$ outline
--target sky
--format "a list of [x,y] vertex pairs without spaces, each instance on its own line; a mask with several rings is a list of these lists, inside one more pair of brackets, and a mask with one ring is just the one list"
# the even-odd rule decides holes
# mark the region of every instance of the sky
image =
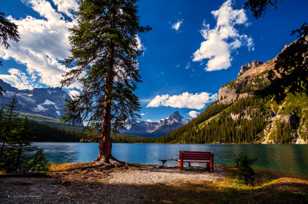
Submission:
[[[148,25],[152,27],[152,31],[138,35],[140,47],[144,52],[139,58],[139,64],[142,80],[136,91],[142,106],[140,112],[143,120],[158,120],[166,117],[175,111],[179,111],[185,118],[194,118],[211,103],[216,100],[219,88],[230,81],[235,79],[241,66],[255,60],[265,61],[272,58],[288,43],[296,38],[290,35],[291,31],[308,21],[308,0],[302,0],[293,1],[287,0],[280,0],[277,8],[269,8],[260,19],[255,19],[248,10],[243,9],[243,0],[174,0],[170,1],[162,0],[138,0],[138,16],[142,25]],[[31,89],[39,87],[60,87],[61,76],[69,69],[60,63],[70,55],[69,28],[76,23],[74,13],[78,8],[78,0],[0,0],[0,11],[5,13],[10,19],[18,25],[21,39],[18,43],[11,42],[11,46],[8,50],[0,46],[0,54],[3,64],[0,68],[0,79],[20,89]],[[69,94],[75,94],[78,89],[78,85],[72,85],[69,90]]]

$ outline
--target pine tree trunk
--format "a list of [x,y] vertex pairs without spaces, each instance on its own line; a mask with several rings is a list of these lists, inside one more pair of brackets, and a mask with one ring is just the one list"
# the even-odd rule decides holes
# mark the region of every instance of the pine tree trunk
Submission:
[[110,163],[109,162],[111,155],[111,130],[110,132],[111,127],[111,123],[110,110],[108,115],[107,110],[105,110],[106,112],[103,117],[104,117],[104,120],[102,126],[102,131],[99,143],[99,152],[98,159],[96,159],[100,161],[103,160],[108,163]]
[[99,153],[98,160],[104,160],[104,161],[109,163],[109,162],[111,155],[111,106],[111,98],[112,84],[112,80],[110,83],[110,78],[114,78],[111,75],[107,77],[105,89],[105,95],[103,105],[102,128],[101,126],[102,130],[101,135],[99,143]]
[[114,48],[112,43],[111,42],[110,51],[110,69],[108,73],[105,81],[104,92],[104,98],[102,106],[103,106],[102,125],[102,130],[100,139],[99,144],[99,150],[98,161],[104,160],[105,162],[109,163],[111,156],[112,141],[111,140],[111,117],[112,95],[112,90],[114,74],[113,68],[114,62],[113,55],[114,57]]

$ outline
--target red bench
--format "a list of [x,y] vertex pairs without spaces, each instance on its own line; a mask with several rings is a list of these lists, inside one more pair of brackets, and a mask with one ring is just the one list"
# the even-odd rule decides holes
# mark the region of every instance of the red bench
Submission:
[[209,171],[212,172],[214,171],[214,155],[210,152],[191,151],[180,151],[179,154],[179,158],[178,163],[179,167],[181,170],[184,169],[184,162],[188,162],[189,165],[194,162],[195,163],[206,163]]

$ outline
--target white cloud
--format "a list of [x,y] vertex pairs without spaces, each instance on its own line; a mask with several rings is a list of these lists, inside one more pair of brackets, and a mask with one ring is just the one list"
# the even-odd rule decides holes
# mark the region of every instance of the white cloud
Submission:
[[53,0],[55,4],[56,5],[59,12],[62,12],[66,14],[67,16],[72,17],[73,17],[73,16],[72,12],[77,11],[79,7],[79,5],[76,0]]
[[243,35],[243,38],[246,42],[247,46],[250,51],[254,51],[255,47],[254,48],[254,43],[252,38],[246,35]]
[[179,31],[183,23],[183,20],[177,20],[176,22],[172,24],[171,28],[176,31]]
[[190,111],[188,114],[190,118],[196,118],[200,113],[201,112],[195,111]]
[[26,74],[15,68],[11,68],[10,70],[9,68],[8,74],[0,74],[0,80],[1,78],[4,82],[8,83],[14,87],[18,89],[33,89],[33,85],[31,81],[27,76]]
[[201,109],[206,105],[204,104],[214,101],[217,97],[216,93],[212,95],[206,92],[197,93],[193,94],[195,93],[184,92],[184,93],[177,95],[167,95],[169,94],[155,96],[147,105],[147,107],[158,107],[163,106],[168,107],[179,108],[200,109]]
[[209,24],[203,24],[203,28],[201,30],[201,34],[204,39],[201,43],[200,47],[193,55],[193,61],[200,62],[198,61],[208,60],[207,62],[206,71],[213,71],[227,69],[231,66],[232,57],[231,56],[232,51],[239,48],[245,44],[249,50],[253,50],[253,39],[245,34],[240,34],[235,27],[239,25],[247,25],[247,17],[245,13],[244,9],[232,9],[232,0],[227,0],[219,9],[211,12],[216,20],[216,24],[215,28],[211,29]]
[[[72,19],[68,20],[63,17],[61,13],[57,12],[51,5],[49,1],[45,0],[26,0],[25,2],[36,12],[43,18],[36,18],[29,16],[21,19],[17,19],[10,17],[12,21],[18,25],[20,36],[20,40],[18,43],[10,42],[11,45],[9,49],[0,48],[0,57],[6,59],[13,59],[20,63],[24,64],[27,68],[27,72],[31,76],[31,80],[36,80],[41,84],[53,87],[60,86],[60,82],[64,73],[69,70],[67,67],[60,63],[60,61],[68,57],[70,53],[69,32],[69,28],[73,26],[74,22]],[[58,10],[69,16],[72,16],[71,11],[77,8],[77,4],[75,0],[53,0]]]
[[140,38],[139,35],[136,35],[135,40],[136,38],[137,46],[138,51],[139,50],[143,50],[144,48],[144,47]]

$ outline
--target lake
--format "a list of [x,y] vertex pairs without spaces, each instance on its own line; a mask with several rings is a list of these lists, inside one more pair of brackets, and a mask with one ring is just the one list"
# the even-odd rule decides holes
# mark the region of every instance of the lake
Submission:
[[[227,165],[233,165],[235,156],[241,153],[244,153],[251,157],[258,159],[254,167],[258,169],[262,169],[293,176],[308,177],[308,145],[265,145],[247,144],[243,145],[233,144],[133,144],[115,143],[113,146],[112,153],[117,159],[131,163],[148,164],[160,164],[160,159],[174,159],[178,158],[178,151],[183,150],[210,151],[214,153],[215,157],[215,163]],[[43,149],[49,161],[58,163],[67,162],[88,162],[96,159],[98,152],[98,143],[33,143],[33,145]],[[176,165],[175,162],[171,162],[167,165]]]

